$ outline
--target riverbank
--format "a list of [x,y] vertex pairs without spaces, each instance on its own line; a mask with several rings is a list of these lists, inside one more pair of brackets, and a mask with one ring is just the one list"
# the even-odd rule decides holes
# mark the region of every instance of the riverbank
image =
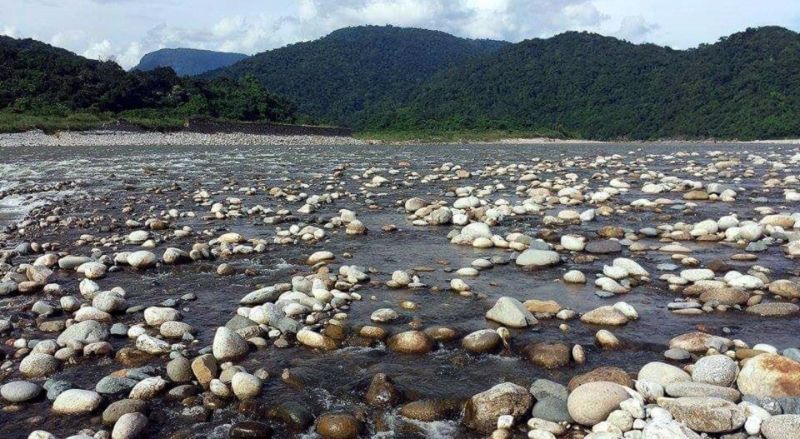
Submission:
[[251,145],[288,145],[365,144],[369,142],[348,136],[323,135],[265,134],[238,133],[164,132],[139,132],[99,130],[93,131],[67,131],[50,134],[37,130],[19,133],[8,133],[0,134],[0,147],[21,147],[25,146],[58,147],[93,146],[181,146],[204,145],[210,146]]

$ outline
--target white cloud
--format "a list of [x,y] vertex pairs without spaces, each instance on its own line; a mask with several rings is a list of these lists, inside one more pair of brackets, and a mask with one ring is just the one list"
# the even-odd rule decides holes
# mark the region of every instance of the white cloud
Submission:
[[12,38],[17,36],[17,31],[15,27],[8,25],[4,25],[0,30],[0,35],[9,36],[7,37],[12,37]]
[[655,24],[647,22],[642,15],[638,15],[634,16],[627,16],[622,19],[619,30],[614,35],[618,37],[636,43],[645,42],[653,31],[657,30],[659,26]]

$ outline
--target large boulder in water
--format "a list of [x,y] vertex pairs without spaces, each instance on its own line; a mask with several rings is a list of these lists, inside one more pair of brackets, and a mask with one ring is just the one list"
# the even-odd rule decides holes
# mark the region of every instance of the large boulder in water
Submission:
[[486,314],[486,318],[510,327],[517,328],[522,328],[530,325],[534,325],[538,323],[537,319],[533,315],[524,305],[515,298],[504,296],[497,300],[495,304]]
[[559,264],[561,261],[559,254],[554,251],[548,250],[528,249],[521,253],[516,259],[516,264],[525,267],[544,267]]
[[466,405],[464,413],[464,423],[470,428],[485,433],[491,433],[495,428],[499,417],[503,415],[510,415],[519,420],[528,414],[533,402],[532,395],[525,388],[515,384],[506,382],[495,386],[488,390],[472,396]]

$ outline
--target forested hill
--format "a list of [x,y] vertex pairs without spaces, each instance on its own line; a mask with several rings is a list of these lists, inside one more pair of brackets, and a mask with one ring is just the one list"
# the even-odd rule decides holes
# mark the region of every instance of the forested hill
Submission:
[[71,52],[29,39],[21,40],[0,36],[0,117],[4,130],[14,129],[6,122],[26,117],[66,118],[76,113],[88,115],[95,119],[107,119],[116,114],[127,114],[139,118],[146,117],[157,121],[166,118],[172,118],[178,122],[185,117],[202,116],[241,120],[289,121],[294,117],[294,109],[290,104],[269,94],[260,83],[251,78],[223,79],[208,81],[180,78],[170,68],[161,68],[146,72],[126,72],[114,62],[89,60]]
[[616,138],[648,139],[661,138],[737,138],[744,139],[800,136],[800,35],[780,27],[765,27],[734,34],[715,43],[684,51],[673,50],[652,45],[638,45],[594,34],[569,32],[547,39],[528,40],[508,47],[494,54],[440,72],[416,90],[410,104],[398,111],[376,116],[366,123],[373,129],[451,130],[456,129],[555,129],[579,137],[603,139]]
[[142,57],[139,63],[133,70],[137,70],[146,71],[161,67],[170,67],[180,76],[193,76],[231,65],[248,57],[247,55],[239,53],[220,52],[207,50],[180,48],[173,49],[161,49],[147,54]]
[[240,77],[253,74],[268,89],[296,103],[300,112],[328,122],[359,127],[374,114],[387,112],[407,102],[412,92],[432,75],[444,67],[462,63],[472,58],[488,55],[510,44],[502,41],[462,39],[439,31],[387,26],[363,26],[341,29],[315,41],[294,44],[255,55],[232,66],[209,73],[206,77]]

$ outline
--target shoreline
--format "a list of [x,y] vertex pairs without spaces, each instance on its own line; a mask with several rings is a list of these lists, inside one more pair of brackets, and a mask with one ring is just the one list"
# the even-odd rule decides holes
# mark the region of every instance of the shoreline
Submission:
[[757,144],[800,145],[800,139],[733,140],[708,139],[704,140],[666,139],[647,141],[640,140],[610,141],[575,139],[562,139],[542,137],[522,138],[517,137],[493,140],[433,141],[424,139],[404,141],[386,141],[371,139],[363,139],[351,136],[303,134],[272,134],[237,132],[190,132],[186,131],[172,132],[138,132],[109,130],[65,131],[48,134],[40,130],[34,130],[18,133],[0,133],[0,148],[29,147],[73,147],[96,146],[239,146],[280,145],[293,146],[333,145],[418,145],[431,144],[454,145],[562,145],[597,144],[619,144],[623,143],[649,145],[665,143],[680,144],[733,144],[752,145]]

